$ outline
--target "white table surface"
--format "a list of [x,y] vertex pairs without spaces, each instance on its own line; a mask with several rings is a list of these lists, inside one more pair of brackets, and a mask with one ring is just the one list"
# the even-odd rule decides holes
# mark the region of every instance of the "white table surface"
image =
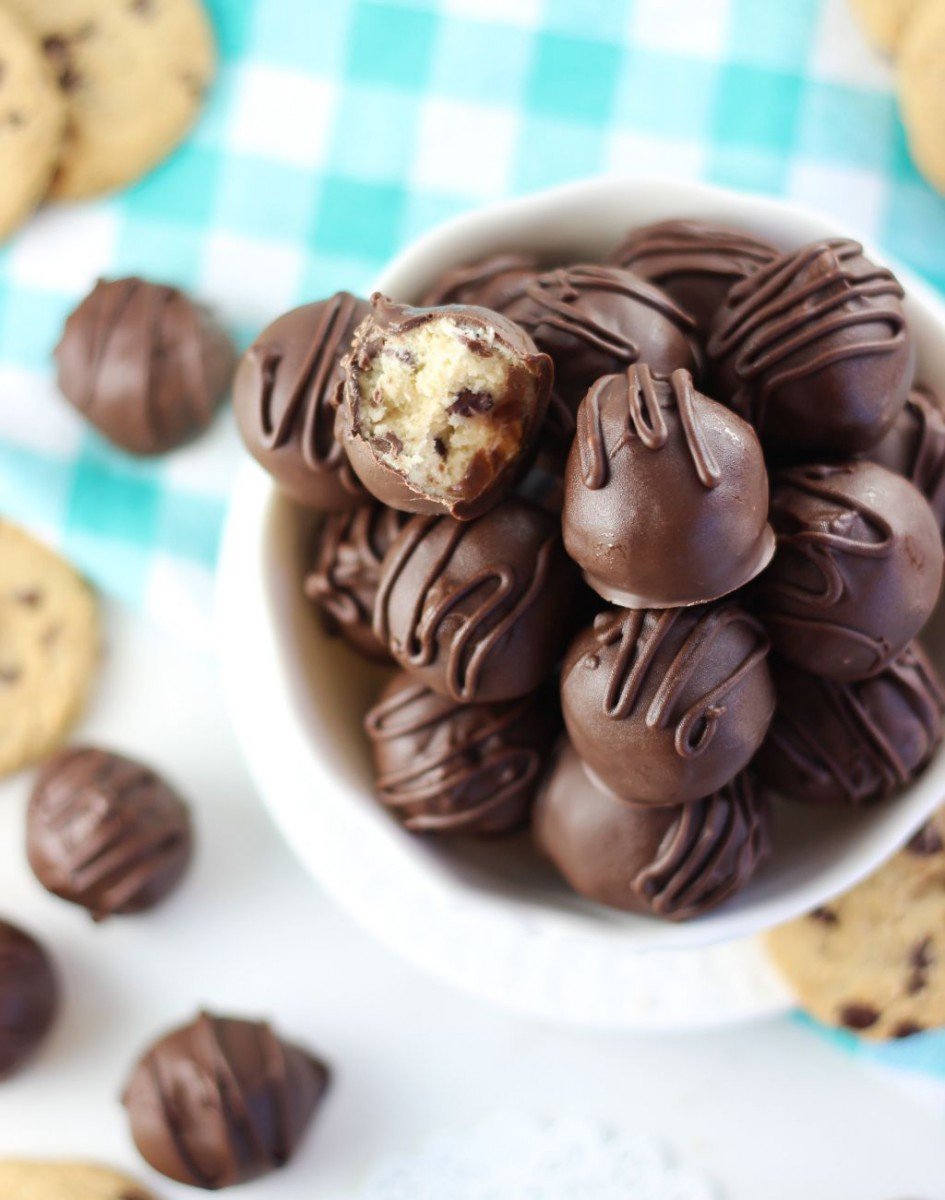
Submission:
[[709,1035],[645,1037],[538,1026],[450,993],[390,956],[328,905],[275,834],[254,795],[225,719],[212,663],[183,650],[135,616],[111,612],[109,651],[98,696],[81,734],[147,758],[168,773],[194,801],[200,856],[184,888],[153,915],[93,925],[83,912],[46,894],[30,875],[21,846],[28,777],[0,786],[0,912],[34,930],[52,949],[63,972],[66,1000],[59,1026],[32,1068],[0,1088],[0,1154],[96,1158],[135,1170],[169,1200],[198,1193],[163,1183],[137,1159],[117,1096],[137,1052],[157,1033],[191,1016],[199,1005],[237,1014],[270,1016],[282,1031],[322,1052],[335,1068],[337,1079],[314,1132],[286,1171],[238,1191],[247,1200],[353,1198],[365,1169],[379,1157],[411,1148],[435,1130],[472,1124],[496,1109],[593,1116],[629,1129],[661,1134],[679,1156],[711,1174],[728,1200],[943,1200],[945,1196],[945,1116],[937,1090],[928,1100],[847,1056],[785,1019]]

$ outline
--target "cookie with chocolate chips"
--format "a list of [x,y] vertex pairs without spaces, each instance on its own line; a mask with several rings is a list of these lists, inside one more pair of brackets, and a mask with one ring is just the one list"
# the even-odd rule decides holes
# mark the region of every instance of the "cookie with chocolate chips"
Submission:
[[768,934],[768,950],[805,1009],[826,1024],[846,1028],[874,1041],[901,1038],[945,1025],[945,812],[944,808],[890,861],[848,893]]
[[8,5],[40,41],[67,110],[65,140],[51,190],[53,198],[71,200],[89,197],[126,185],[154,166],[178,144],[196,117],[214,72],[215,52],[210,24],[199,0],[8,0]]

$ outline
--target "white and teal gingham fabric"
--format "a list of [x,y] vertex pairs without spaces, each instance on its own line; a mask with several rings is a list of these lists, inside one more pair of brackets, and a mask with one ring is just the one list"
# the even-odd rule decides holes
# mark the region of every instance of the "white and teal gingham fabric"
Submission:
[[[392,253],[444,218],[497,199],[600,173],[666,174],[792,197],[827,210],[945,289],[945,201],[924,184],[909,159],[888,68],[871,53],[841,0],[210,0],[222,58],[218,80],[194,134],[172,158],[132,189],[102,202],[47,210],[0,250],[0,510],[53,540],[107,590],[196,641],[207,640],[212,572],[228,489],[241,454],[228,412],[199,442],[159,461],[136,461],[106,445],[57,397],[50,358],[65,316],[98,275],[136,273],[188,287],[215,307],[242,344],[279,311],[342,288],[361,292]],[[931,1036],[883,1051],[883,1059],[945,1077],[945,1039]]]

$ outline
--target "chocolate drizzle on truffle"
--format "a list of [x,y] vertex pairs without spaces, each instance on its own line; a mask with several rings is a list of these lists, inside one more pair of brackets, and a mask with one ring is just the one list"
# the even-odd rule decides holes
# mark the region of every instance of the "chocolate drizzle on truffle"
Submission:
[[935,515],[941,531],[945,532],[945,414],[940,401],[931,390],[923,387],[915,387],[910,394],[902,411],[884,437],[867,453],[869,459],[909,479],[927,500]]
[[509,703],[465,705],[439,695],[404,674],[395,677],[364,720],[377,767],[376,788],[379,801],[394,812],[411,831],[436,834],[492,835],[510,832],[524,824],[540,777],[542,763],[555,732],[554,709],[542,693]]
[[280,1039],[267,1023],[201,1014],[195,1021],[168,1034],[153,1045],[137,1064],[123,1096],[136,1146],[153,1169],[182,1184],[213,1190],[255,1179],[285,1165],[297,1147],[327,1088],[328,1073],[324,1065],[305,1051]]
[[513,301],[519,297],[525,285],[537,272],[537,260],[526,256],[514,254],[499,254],[475,263],[450,269],[428,290],[421,301],[423,307],[452,304],[481,306],[502,314]]

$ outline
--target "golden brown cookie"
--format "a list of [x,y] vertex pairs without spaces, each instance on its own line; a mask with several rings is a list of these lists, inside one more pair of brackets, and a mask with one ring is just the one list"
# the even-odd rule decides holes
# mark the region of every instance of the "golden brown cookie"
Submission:
[[925,0],[905,27],[897,52],[897,86],[902,116],[906,128],[911,155],[919,169],[933,186],[945,194],[945,0]]
[[768,936],[769,952],[805,1009],[827,1024],[851,1029],[872,1040],[898,1038],[945,1025],[945,810],[941,811],[897,854],[874,874],[847,893],[805,917],[773,930]]
[[57,162],[65,123],[65,106],[52,73],[33,35],[4,9],[0,9],[0,178],[4,182],[0,191],[0,238],[5,237],[38,205],[47,189]]
[[154,1200],[153,1194],[131,1178],[107,1168],[84,1163],[46,1162],[23,1160],[0,1160],[0,1200]]
[[870,41],[883,53],[892,56],[896,50],[906,25],[913,13],[920,7],[924,0],[849,0],[852,10]]
[[215,55],[211,28],[199,0],[5,0],[32,29],[40,40],[57,77],[68,111],[65,143],[50,195],[61,200],[88,197],[123,186],[150,169],[177,145],[195,119],[213,74]]
[[92,590],[67,562],[15,526],[0,519],[0,776],[40,759],[55,749],[81,710],[93,678],[99,654],[99,630],[97,604]]

